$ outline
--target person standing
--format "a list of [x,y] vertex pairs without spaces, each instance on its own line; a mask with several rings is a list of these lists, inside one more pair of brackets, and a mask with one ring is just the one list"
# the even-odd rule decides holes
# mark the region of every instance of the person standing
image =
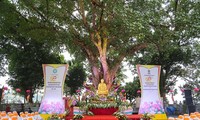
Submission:
[[11,112],[11,109],[9,104],[7,104],[6,107],[6,113]]

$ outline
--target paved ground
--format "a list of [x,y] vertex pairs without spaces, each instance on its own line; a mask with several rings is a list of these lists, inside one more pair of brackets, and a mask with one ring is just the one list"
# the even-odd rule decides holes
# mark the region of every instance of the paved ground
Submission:
[[167,115],[168,118],[171,117],[177,118],[179,116],[177,115]]

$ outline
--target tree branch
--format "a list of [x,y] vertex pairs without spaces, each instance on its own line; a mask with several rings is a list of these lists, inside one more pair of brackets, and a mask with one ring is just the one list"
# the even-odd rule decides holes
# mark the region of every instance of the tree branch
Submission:
[[88,24],[87,20],[86,19],[84,7],[84,0],[80,0],[79,2],[80,10],[78,10],[80,15],[82,16],[84,26],[85,26],[87,30],[88,28],[88,32],[90,30]]
[[28,2],[24,0],[23,1],[26,5],[30,6],[32,10],[33,10],[42,18],[46,21],[47,21],[47,19],[42,12],[41,12],[32,5],[31,6],[30,2]]
[[147,44],[145,43],[140,43],[142,44],[137,44],[133,46],[127,50],[123,52],[120,53],[118,58],[117,58],[113,61],[114,65],[113,66],[115,67],[111,68],[111,72],[114,73],[116,73],[121,63],[126,56],[129,56],[135,54],[135,52],[145,48],[147,47]]

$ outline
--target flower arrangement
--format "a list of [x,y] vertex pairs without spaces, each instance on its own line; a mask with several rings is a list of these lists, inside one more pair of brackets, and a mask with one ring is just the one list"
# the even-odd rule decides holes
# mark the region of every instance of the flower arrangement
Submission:
[[92,103],[88,103],[87,106],[89,108],[112,108],[110,107],[118,108],[118,107],[117,103],[109,101],[103,101],[105,102],[97,101],[93,101]]
[[74,96],[65,98],[62,99],[67,99],[68,103],[68,106],[71,106],[69,107],[77,105],[78,100],[76,100],[78,99]]
[[74,116],[73,119],[74,120],[80,120],[84,117],[82,115],[78,114]]
[[87,115],[92,116],[94,115],[93,112],[89,111],[88,110]]
[[141,118],[143,120],[150,120],[154,118],[155,116],[152,114],[146,113],[142,115]]
[[50,120],[62,120],[63,119],[63,115],[59,114],[53,114],[47,119]]
[[113,115],[117,118],[119,119],[117,120],[127,120],[126,114],[125,116],[124,114],[119,112],[115,112]]

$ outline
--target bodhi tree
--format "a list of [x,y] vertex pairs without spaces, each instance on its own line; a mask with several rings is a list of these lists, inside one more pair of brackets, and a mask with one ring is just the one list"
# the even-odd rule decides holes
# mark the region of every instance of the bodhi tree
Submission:
[[39,34],[43,33],[45,31],[46,34],[42,34],[44,39],[47,35],[46,40],[48,40],[48,35],[55,35],[56,41],[64,43],[66,47],[71,54],[74,54],[75,58],[87,58],[88,61],[91,68],[92,77],[94,85],[97,86],[99,79],[104,78],[109,88],[111,87],[114,78],[122,62],[126,56],[131,56],[137,51],[141,49],[146,47],[146,43],[142,41],[148,38],[143,35],[141,31],[149,32],[145,29],[150,27],[146,24],[142,24],[140,20],[144,19],[144,16],[140,15],[139,12],[135,12],[130,8],[129,4],[124,1],[116,1],[112,0],[108,1],[91,0],[65,1],[30,1],[28,2],[23,0],[13,3],[16,7],[11,10],[18,13],[21,17],[21,19],[25,19],[27,21],[26,26],[20,25],[19,26],[23,26],[24,32],[30,37],[40,38]]
[[[127,57],[131,58],[134,54],[142,49],[147,47],[148,43],[155,40],[160,33],[155,33],[153,27],[155,27],[155,22],[157,26],[169,27],[167,28],[171,30],[170,26],[165,26],[165,23],[171,23],[175,22],[172,20],[167,21],[166,18],[170,18],[170,12],[166,12],[165,4],[169,4],[169,2],[161,0],[149,1],[115,0],[80,0],[74,1],[70,0],[52,1],[47,0],[45,1],[40,1],[36,0],[32,1],[20,0],[21,1],[10,2],[14,6],[6,12],[12,12],[9,14],[15,13],[20,16],[20,20],[24,23],[18,23],[17,26],[23,35],[40,40],[46,41],[54,46],[61,46],[64,44],[69,53],[74,55],[76,59],[86,60],[86,58],[91,70],[93,84],[96,86],[101,78],[104,78],[109,90],[122,63]],[[173,3],[169,8],[174,8]],[[163,39],[157,39],[162,43]],[[166,41],[173,41],[171,38]]]

